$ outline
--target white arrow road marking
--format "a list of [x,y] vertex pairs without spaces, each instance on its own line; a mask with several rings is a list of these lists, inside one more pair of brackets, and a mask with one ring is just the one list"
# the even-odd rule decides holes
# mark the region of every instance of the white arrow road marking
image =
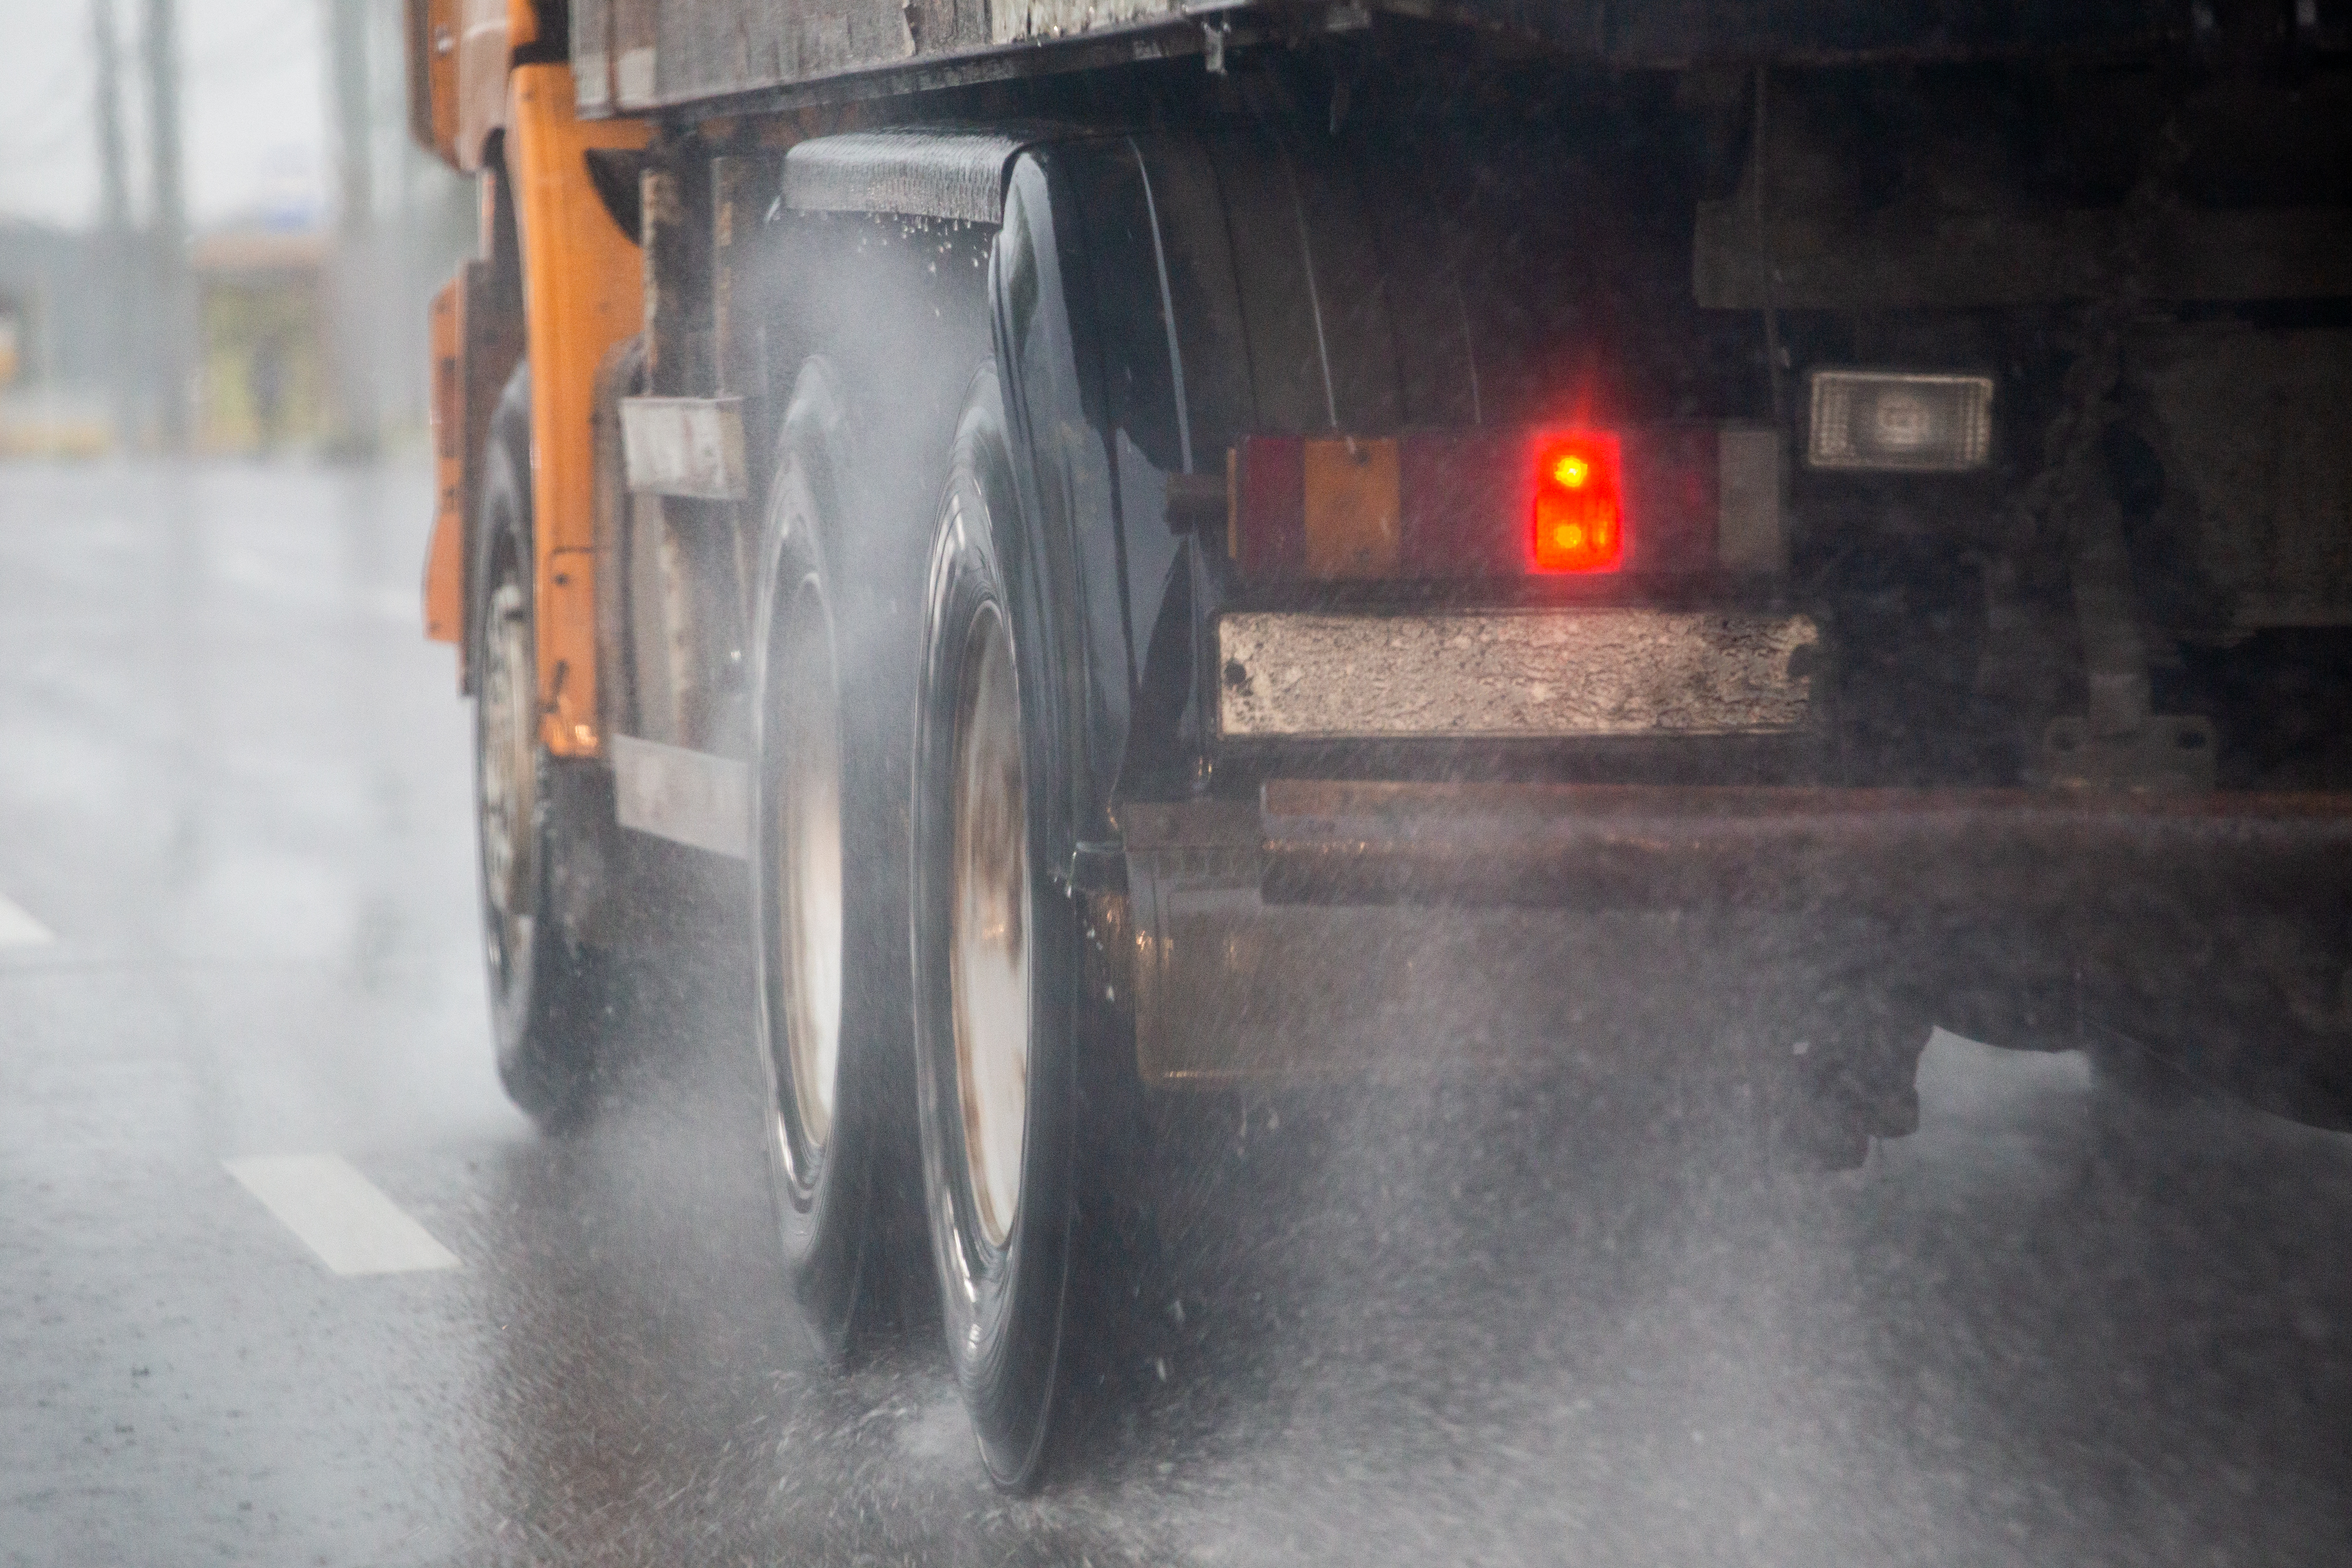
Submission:
[[460,1260],[344,1160],[331,1154],[247,1158],[224,1162],[228,1173],[314,1252],[332,1274],[356,1276],[458,1268]]
[[5,895],[0,895],[0,949],[42,945],[53,942],[53,933],[38,921]]

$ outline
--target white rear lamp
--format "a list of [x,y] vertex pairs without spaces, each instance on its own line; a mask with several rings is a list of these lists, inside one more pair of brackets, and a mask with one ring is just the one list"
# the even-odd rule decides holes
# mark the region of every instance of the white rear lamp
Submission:
[[1987,376],[1851,370],[1817,370],[1810,377],[1810,430],[1806,457],[1810,467],[1825,469],[1958,472],[1982,468],[1990,458],[1992,381]]

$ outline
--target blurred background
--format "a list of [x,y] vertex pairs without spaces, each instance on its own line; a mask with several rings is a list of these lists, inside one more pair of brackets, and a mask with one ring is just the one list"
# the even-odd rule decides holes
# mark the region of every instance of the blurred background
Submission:
[[114,452],[291,453],[361,461],[425,438],[426,301],[475,235],[471,187],[407,140],[396,0],[67,0],[13,8],[0,60],[0,457],[94,457]]

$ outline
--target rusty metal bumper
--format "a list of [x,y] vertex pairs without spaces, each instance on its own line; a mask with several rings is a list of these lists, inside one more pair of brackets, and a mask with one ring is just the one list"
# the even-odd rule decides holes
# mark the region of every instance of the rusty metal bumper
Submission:
[[2338,795],[1646,787],[1273,780],[1251,804],[1130,805],[1119,814],[1128,856],[1140,1062],[1157,1085],[1328,1076],[1534,1056],[1622,1055],[1632,1036],[1658,1058],[1801,1014],[1811,1000],[1895,986],[1932,1019],[2007,1044],[2072,1045],[2088,1005],[2108,1027],[2173,1037],[2221,1077],[2271,1064],[2291,1079],[2352,1080],[2352,798]]
[[1818,905],[1983,908],[1990,900],[2010,913],[2061,907],[2137,880],[2346,888],[2352,859],[2352,797],[2326,795],[2130,795],[2012,790],[1894,790],[1275,782],[1263,790],[1264,892],[1274,902],[1407,902],[1597,908]]

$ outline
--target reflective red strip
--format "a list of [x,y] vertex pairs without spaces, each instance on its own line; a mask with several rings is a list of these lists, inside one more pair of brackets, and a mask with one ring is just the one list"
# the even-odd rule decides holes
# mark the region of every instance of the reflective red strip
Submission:
[[1306,563],[1303,441],[1294,437],[1246,437],[1237,445],[1233,552],[1242,573],[1246,578],[1265,580],[1302,577]]
[[1717,566],[1719,496],[1718,457],[1719,435],[1716,426],[1635,426],[1621,432],[1622,486],[1629,521],[1625,571],[1647,574],[1670,575],[1706,572]]

